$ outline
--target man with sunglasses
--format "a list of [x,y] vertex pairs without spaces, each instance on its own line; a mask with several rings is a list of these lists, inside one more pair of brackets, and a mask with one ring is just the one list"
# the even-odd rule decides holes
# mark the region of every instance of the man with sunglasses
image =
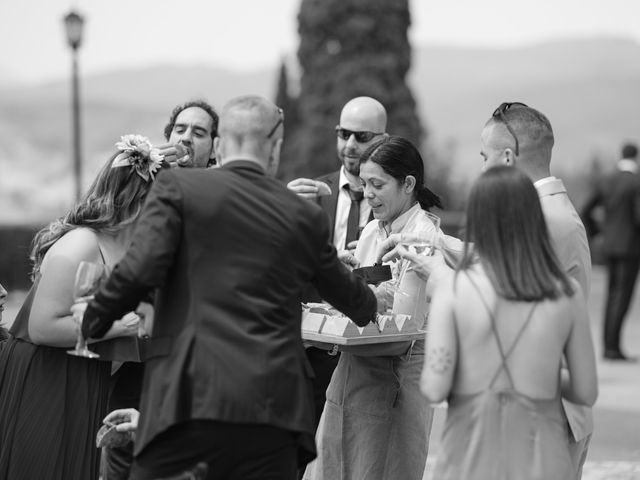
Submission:
[[[354,250],[360,231],[370,219],[371,209],[364,197],[359,177],[359,162],[361,154],[372,144],[386,135],[387,113],[383,105],[374,98],[362,96],[354,98],[347,102],[341,111],[340,122],[336,128],[337,146],[337,155],[341,163],[340,169],[313,180],[306,178],[298,178],[288,183],[288,188],[304,198],[317,201],[329,218],[331,241],[338,251]],[[313,389],[317,427],[325,403],[326,391],[339,357],[337,353],[310,346],[306,348],[307,357],[314,371]],[[331,190],[330,195],[322,195],[316,181],[324,182]],[[316,292],[311,289],[306,294],[306,301],[321,301]]]
[[340,123],[336,126],[337,148],[337,156],[341,163],[341,168],[316,179],[327,184],[331,190],[331,195],[322,195],[315,180],[300,177],[288,183],[288,188],[302,196],[317,201],[329,216],[333,244],[339,250],[353,250],[359,233],[357,230],[353,232],[349,231],[349,215],[354,197],[359,197],[359,211],[357,217],[357,228],[362,228],[370,219],[370,207],[366,201],[362,201],[362,189],[359,178],[359,159],[366,149],[386,134],[387,113],[383,105],[372,97],[355,97],[346,103],[341,112]]

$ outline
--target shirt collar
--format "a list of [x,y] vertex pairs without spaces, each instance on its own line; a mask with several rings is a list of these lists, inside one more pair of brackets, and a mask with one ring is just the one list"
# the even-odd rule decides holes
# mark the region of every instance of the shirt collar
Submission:
[[549,176],[538,180],[534,182],[534,187],[539,188],[546,184],[550,183],[556,180],[556,176]]
[[340,169],[339,180],[339,187],[341,191],[346,185],[351,185],[354,187],[358,187],[359,185],[358,184],[354,185],[352,185],[347,176],[346,175],[345,170],[343,165]]
[[244,169],[253,170],[260,173],[264,174],[265,172],[264,168],[260,164],[255,161],[248,160],[240,157],[236,158],[233,157],[229,158],[225,158],[224,162],[220,168],[227,169]]
[[378,223],[378,228],[381,233],[385,232],[385,235],[389,235],[393,233],[401,232],[404,228],[407,223],[422,209],[419,203],[417,203],[395,219],[390,225],[383,221],[379,220]]

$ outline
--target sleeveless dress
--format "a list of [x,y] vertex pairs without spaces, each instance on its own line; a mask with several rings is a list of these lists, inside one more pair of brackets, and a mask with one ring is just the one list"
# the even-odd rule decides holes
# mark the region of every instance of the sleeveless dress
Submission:
[[32,303],[39,283],[36,279],[10,331],[12,336],[0,350],[0,480],[98,480],[100,452],[95,443],[96,434],[106,413],[111,363],[67,355],[68,347],[62,348],[36,345],[31,342],[28,333],[28,324]]
[[[492,330],[501,358],[501,363],[486,390],[473,394],[452,394],[449,399],[447,417],[442,435],[441,450],[438,456],[434,477],[439,480],[563,480],[574,477],[568,446],[568,433],[561,407],[559,387],[555,399],[534,399],[517,391],[507,362],[531,319],[537,304],[533,305],[526,320],[509,348],[505,351],[497,332],[495,317],[475,283],[471,280],[490,316]],[[494,384],[503,370],[509,383],[510,388],[494,389]]]

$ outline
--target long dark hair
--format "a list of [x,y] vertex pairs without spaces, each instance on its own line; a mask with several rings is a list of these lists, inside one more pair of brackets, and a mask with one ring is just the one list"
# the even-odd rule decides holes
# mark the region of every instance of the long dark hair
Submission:
[[[97,231],[110,232],[116,232],[135,221],[142,208],[144,202],[152,184],[151,177],[147,180],[143,179],[136,171],[135,167],[128,167],[112,168],[113,160],[122,152],[118,151],[108,159],[83,197],[67,214],[55,220],[38,232],[33,239],[30,257],[33,264],[32,279],[38,274],[43,258],[51,246],[66,233],[78,227],[87,227]],[[167,168],[167,165],[163,163],[161,168]]]
[[557,298],[562,295],[572,296],[575,291],[552,246],[537,192],[530,179],[515,167],[498,166],[485,171],[475,183],[468,198],[465,247],[463,258],[458,267],[458,271],[468,268],[478,257],[498,294],[507,299],[525,301],[534,301]]
[[370,146],[362,155],[360,159],[360,164],[371,161],[379,165],[385,173],[393,177],[402,184],[409,174],[416,179],[415,196],[422,209],[429,211],[433,207],[443,208],[440,198],[425,185],[424,162],[417,148],[408,140],[399,136],[386,136]]

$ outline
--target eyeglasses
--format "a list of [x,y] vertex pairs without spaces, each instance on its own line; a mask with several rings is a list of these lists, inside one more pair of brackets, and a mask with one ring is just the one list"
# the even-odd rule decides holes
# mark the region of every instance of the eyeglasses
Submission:
[[283,109],[278,107],[277,112],[278,110],[279,118],[275,125],[267,136],[268,140],[269,139],[273,136],[280,125],[283,124],[284,120],[284,114]]
[[366,143],[372,140],[376,135],[382,135],[382,133],[378,133],[367,131],[354,131],[343,128],[338,125],[335,129],[337,134],[340,139],[347,141],[353,135],[357,143]]
[[513,137],[515,141],[515,153],[517,157],[519,154],[519,142],[517,137],[514,131],[507,121],[505,116],[505,112],[512,108],[523,107],[529,107],[525,104],[520,102],[504,102],[493,112],[492,117],[500,119],[510,133]]

